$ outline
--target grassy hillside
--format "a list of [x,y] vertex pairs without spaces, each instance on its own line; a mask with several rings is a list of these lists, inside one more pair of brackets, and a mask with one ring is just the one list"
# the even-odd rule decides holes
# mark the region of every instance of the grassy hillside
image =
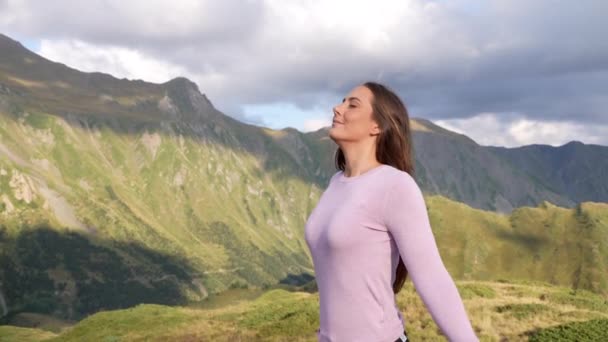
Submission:
[[[19,336],[14,327],[0,327],[0,334],[12,332],[12,337],[3,339],[9,341],[38,341],[81,341],[86,340],[109,341],[188,341],[197,340],[220,341],[242,340],[261,341],[283,341],[288,340],[315,341],[315,331],[318,326],[318,295],[302,292],[288,292],[284,290],[270,290],[253,299],[232,300],[229,304],[209,307],[172,307],[147,304],[124,310],[101,312],[87,318],[74,326],[55,333],[40,330],[19,330]],[[530,339],[536,341],[546,341],[575,336],[583,337],[608,338],[608,304],[602,297],[586,291],[575,291],[542,283],[524,282],[487,282],[467,281],[457,283],[460,292],[474,328],[481,341],[524,341]],[[406,329],[413,340],[445,341],[441,334],[409,281],[397,297],[397,303],[406,320]],[[26,333],[32,336],[28,340]]]
[[[77,125],[48,114],[27,111],[7,113],[0,110],[0,146],[6,153],[0,155],[1,222],[0,227],[0,262],[6,265],[0,273],[5,279],[2,285],[9,298],[9,306],[19,307],[28,290],[19,281],[36,286],[46,282],[50,291],[61,286],[79,292],[66,295],[73,302],[87,290],[78,287],[93,280],[104,284],[114,279],[159,289],[153,282],[162,281],[187,290],[189,298],[204,298],[207,294],[224,290],[235,284],[270,285],[290,276],[313,272],[305,247],[301,226],[321,190],[297,177],[286,177],[291,163],[272,162],[284,157],[278,151],[265,160],[277,164],[268,171],[255,155],[187,135],[139,128],[143,132],[122,135],[112,131],[108,125],[84,121]],[[45,280],[25,279],[21,268],[29,269]],[[270,137],[268,151],[273,147]]]
[[451,273],[459,279],[497,280],[502,279],[538,280],[572,287],[576,289],[586,289],[608,295],[608,204],[602,203],[585,202],[572,209],[561,208],[546,202],[536,207],[524,207],[516,209],[509,215],[473,209],[461,203],[451,201],[440,196],[428,196],[426,200],[431,222],[443,259]]
[[[11,311],[51,313],[61,317],[76,319],[99,310],[128,307],[143,302],[178,304],[191,300],[199,300],[232,287],[252,286],[262,288],[280,282],[306,282],[314,271],[303,238],[303,225],[321,192],[321,188],[291,172],[295,164],[273,143],[274,139],[287,139],[276,132],[267,130],[267,150],[277,149],[262,163],[258,156],[241,149],[179,132],[176,124],[174,130],[135,125],[132,134],[117,134],[107,123],[80,119],[77,124],[49,114],[18,110],[0,115],[0,132],[4,154],[0,155],[1,222],[0,227],[0,288]],[[571,210],[545,203],[536,208],[523,206],[509,215],[475,209],[441,196],[427,196],[429,215],[444,261],[456,279],[530,279],[608,293],[608,246],[605,238],[608,225],[608,206],[600,203],[584,203]]]

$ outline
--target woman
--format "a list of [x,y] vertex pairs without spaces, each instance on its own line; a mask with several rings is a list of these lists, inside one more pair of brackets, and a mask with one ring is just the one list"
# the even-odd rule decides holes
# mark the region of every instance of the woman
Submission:
[[399,97],[382,85],[369,82],[353,89],[343,101],[333,109],[334,115],[329,137],[339,146],[336,153],[336,165],[339,171],[334,174],[306,223],[305,238],[312,255],[320,299],[320,327],[317,331],[318,341],[379,342],[405,341],[404,320],[395,302],[395,295],[403,286],[406,276],[410,275],[416,289],[438,326],[450,341],[478,341],[470,323],[455,284],[443,264],[431,229],[423,196],[412,175],[414,164],[408,112]]

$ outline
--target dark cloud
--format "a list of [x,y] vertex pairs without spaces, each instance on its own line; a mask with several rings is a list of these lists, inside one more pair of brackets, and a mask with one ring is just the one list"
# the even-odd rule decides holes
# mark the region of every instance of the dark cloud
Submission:
[[608,104],[608,98],[604,90],[608,84],[608,69],[607,71],[571,73],[541,77],[500,78],[483,82],[470,82],[452,83],[445,85],[435,85],[421,88],[413,84],[399,84],[389,80],[388,83],[395,83],[406,102],[424,117],[435,118],[456,118],[467,117],[474,113],[487,112],[521,112],[538,119],[564,120],[573,118],[586,123],[599,123],[608,124],[608,116],[605,109]]
[[25,1],[9,5],[4,1],[7,12],[0,16],[12,19],[8,22],[13,30],[48,39],[71,39],[75,38],[92,43],[134,47],[160,52],[171,53],[173,48],[192,47],[199,51],[209,47],[218,47],[229,42],[246,40],[256,33],[263,21],[263,8],[259,1],[240,1],[236,0],[184,2],[174,1],[133,1],[126,3],[118,0],[90,1],[86,2],[65,0],[51,2]]
[[198,2],[188,8],[178,7],[179,2],[169,3],[101,1],[95,2],[61,1],[12,4],[0,0],[0,8],[7,8],[0,16],[1,29],[49,39],[77,39],[97,44],[132,48],[153,57],[185,68],[189,74],[221,109],[245,119],[239,105],[284,102],[291,102],[305,109],[332,105],[352,87],[366,80],[374,80],[386,83],[402,95],[414,115],[434,119],[465,118],[484,112],[508,113],[517,112],[537,120],[575,119],[581,122],[608,124],[605,108],[608,103],[608,41],[604,36],[608,28],[605,22],[608,6],[607,1],[585,1],[569,2],[508,0],[480,2],[472,1],[378,1],[368,8],[359,9],[356,5],[345,6],[322,2],[236,1]]

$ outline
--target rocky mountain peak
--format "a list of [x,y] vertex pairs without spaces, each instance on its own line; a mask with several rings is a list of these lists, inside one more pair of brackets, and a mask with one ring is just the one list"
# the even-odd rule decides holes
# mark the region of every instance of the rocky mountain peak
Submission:
[[201,93],[197,85],[188,79],[183,77],[178,77],[167,82],[162,85],[165,90],[165,96],[159,104],[159,108],[165,112],[178,116],[183,120],[189,121],[209,118],[213,113],[217,113],[217,111],[205,94]]

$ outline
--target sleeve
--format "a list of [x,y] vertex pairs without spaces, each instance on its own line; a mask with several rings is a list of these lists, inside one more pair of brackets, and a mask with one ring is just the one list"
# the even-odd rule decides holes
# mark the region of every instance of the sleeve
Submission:
[[415,180],[406,172],[386,194],[383,206],[383,212],[386,226],[395,241],[401,256],[416,289],[434,320],[447,338],[451,341],[479,341],[474,332],[455,284],[444,265],[439,253],[431,228],[424,198]]

